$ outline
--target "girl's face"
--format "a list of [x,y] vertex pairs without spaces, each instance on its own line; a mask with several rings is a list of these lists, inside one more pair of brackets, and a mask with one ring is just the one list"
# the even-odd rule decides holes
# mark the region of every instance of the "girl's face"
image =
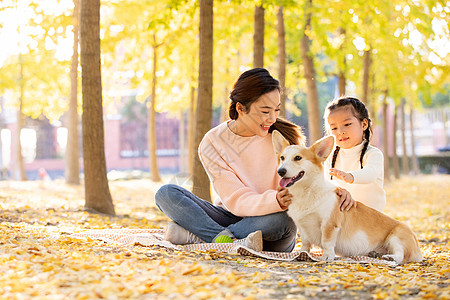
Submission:
[[267,136],[269,128],[276,120],[279,115],[280,107],[280,96],[279,91],[277,89],[262,95],[254,102],[250,106],[249,110],[247,112],[242,104],[238,103],[236,107],[239,115],[237,119],[236,118],[237,133],[242,136],[252,136],[257,135],[263,137]]
[[347,107],[344,107],[333,110],[329,115],[327,120],[331,133],[335,136],[336,142],[338,146],[344,149],[348,149],[358,145],[362,143],[363,139],[364,130],[367,129],[368,123],[367,119],[365,119],[361,122],[358,118],[355,117],[351,109]]

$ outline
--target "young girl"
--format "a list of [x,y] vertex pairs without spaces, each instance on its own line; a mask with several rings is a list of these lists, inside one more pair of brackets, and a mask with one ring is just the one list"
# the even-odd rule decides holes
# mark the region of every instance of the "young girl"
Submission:
[[369,117],[368,112],[364,104],[356,98],[348,97],[341,97],[329,103],[326,108],[324,116],[327,129],[335,138],[336,144],[333,154],[329,156],[325,163],[325,170],[329,170],[329,174],[334,181],[342,188],[347,189],[355,200],[375,209],[382,211],[386,203],[386,199],[385,192],[383,188],[384,174],[384,160],[382,152],[369,144],[372,131],[371,128],[371,121]]

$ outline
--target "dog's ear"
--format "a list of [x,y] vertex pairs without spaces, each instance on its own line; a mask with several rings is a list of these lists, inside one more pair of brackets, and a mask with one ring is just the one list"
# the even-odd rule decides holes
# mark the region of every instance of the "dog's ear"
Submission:
[[279,131],[275,130],[272,133],[272,141],[275,153],[278,155],[288,146],[289,146],[289,142],[285,139]]
[[330,154],[333,148],[334,144],[334,137],[332,136],[326,136],[314,143],[311,147],[316,156],[322,161],[325,161]]

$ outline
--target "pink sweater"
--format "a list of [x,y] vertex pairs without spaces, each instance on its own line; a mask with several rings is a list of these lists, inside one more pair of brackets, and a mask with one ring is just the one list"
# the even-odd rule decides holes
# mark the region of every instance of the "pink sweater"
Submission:
[[245,137],[234,134],[227,126],[228,121],[221,124],[207,132],[200,144],[198,150],[200,159],[218,196],[214,201],[215,205],[221,206],[235,215],[243,217],[250,216],[259,216],[282,211],[276,199],[276,188],[280,179],[276,171],[277,167],[277,159],[272,146],[272,137],[270,133],[264,138],[259,136]]

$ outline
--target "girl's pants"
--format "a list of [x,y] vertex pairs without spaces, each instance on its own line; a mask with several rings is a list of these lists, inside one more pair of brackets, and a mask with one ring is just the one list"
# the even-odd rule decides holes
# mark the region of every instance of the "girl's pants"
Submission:
[[177,185],[172,184],[168,184],[161,187],[155,195],[155,201],[157,206],[166,216],[201,239],[206,242],[212,242],[215,237],[223,230],[228,229],[236,238],[241,239],[246,237],[251,233],[261,229],[263,240],[263,251],[291,252],[295,245],[297,233],[297,229],[292,219],[288,216],[286,212],[279,212],[261,216],[247,217],[239,217],[234,215],[223,208],[212,204],[199,198],[187,190]]

